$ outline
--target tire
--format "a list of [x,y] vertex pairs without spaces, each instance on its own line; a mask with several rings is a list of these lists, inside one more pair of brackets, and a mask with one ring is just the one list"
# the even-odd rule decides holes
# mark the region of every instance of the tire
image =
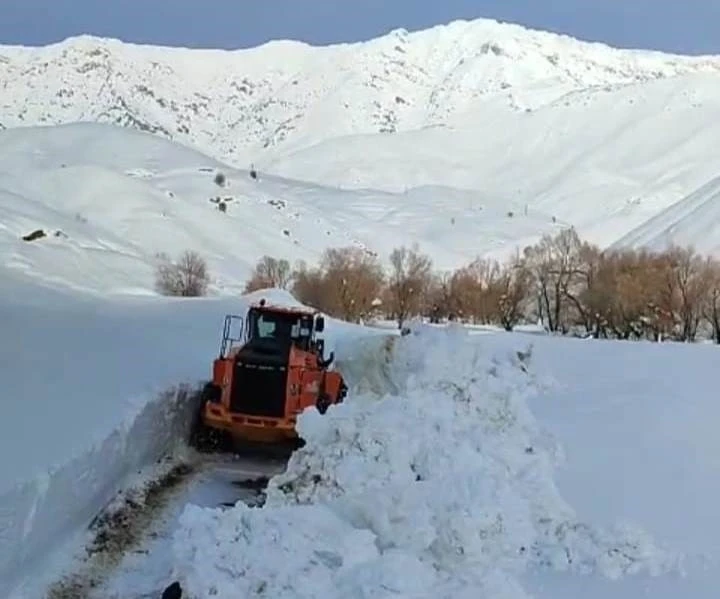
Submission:
[[324,415],[329,408],[332,402],[327,394],[323,394],[318,396],[316,403],[316,407],[319,413]]
[[211,382],[207,382],[204,386],[201,393],[201,401],[203,405],[207,402],[215,403],[219,403],[221,399],[221,394],[222,392],[220,387]]
[[226,451],[229,443],[228,439],[229,435],[223,431],[216,430],[206,425],[203,421],[202,415],[207,402],[219,401],[221,391],[219,387],[208,381],[204,386],[200,394],[199,402],[192,421],[190,435],[188,441],[189,446],[201,453],[215,453],[221,451]]

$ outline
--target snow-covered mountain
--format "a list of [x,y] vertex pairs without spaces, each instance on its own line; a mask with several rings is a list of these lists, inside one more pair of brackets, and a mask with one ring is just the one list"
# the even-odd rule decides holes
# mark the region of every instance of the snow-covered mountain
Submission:
[[[401,30],[363,43],[318,47],[282,40],[248,50],[226,51],[141,46],[86,36],[39,48],[0,46],[0,195],[6,264],[53,279],[70,251],[76,268],[73,287],[122,290],[148,289],[154,254],[193,247],[207,254],[220,287],[234,292],[262,253],[315,261],[324,247],[356,244],[386,256],[392,247],[417,240],[442,269],[457,267],[479,253],[511,251],[560,226],[574,225],[584,237],[601,245],[691,241],[710,251],[720,248],[720,221],[713,220],[713,197],[706,204],[700,241],[694,212],[674,207],[720,175],[714,156],[720,133],[720,58],[678,56],[639,50],[621,50],[489,20],[455,23],[411,34]],[[37,228],[63,232],[38,244],[20,243],[19,238]],[[215,169],[224,169],[233,188],[220,189],[211,181]],[[220,213],[209,198],[232,197],[228,213]],[[252,181],[245,170],[251,163],[259,167],[260,181]],[[111,124],[43,127],[80,121]],[[99,202],[103,195],[112,198],[112,212]],[[66,248],[55,254],[44,248],[53,245]]]
[[518,26],[482,19],[470,22],[460,21],[415,33],[398,30],[368,42],[320,47],[289,41],[275,41],[253,49],[233,51],[180,49],[127,44],[116,40],[81,36],[42,48],[0,47],[0,121],[7,127],[32,124],[56,124],[82,120],[110,122],[155,132],[194,145],[215,157],[245,163],[344,135],[405,131],[445,125],[454,117],[481,112],[489,104],[517,114],[572,100],[574,91],[606,94],[624,86],[683,75],[720,72],[720,61],[713,58],[692,58],[639,51],[620,50]]

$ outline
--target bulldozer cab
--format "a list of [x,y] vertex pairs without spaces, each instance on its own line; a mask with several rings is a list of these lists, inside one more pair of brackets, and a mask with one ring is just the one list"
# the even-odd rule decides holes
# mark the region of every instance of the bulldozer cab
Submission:
[[220,354],[226,357],[231,348],[237,345],[243,345],[247,350],[264,354],[286,355],[290,348],[294,347],[303,351],[318,353],[322,360],[325,342],[316,335],[324,330],[324,316],[308,311],[296,310],[279,307],[266,306],[262,301],[257,305],[251,306],[244,318],[232,314],[226,317]]
[[284,348],[293,345],[305,351],[312,351],[314,336],[314,320],[312,314],[301,314],[264,308],[251,308],[248,313],[247,324],[248,344],[278,345]]

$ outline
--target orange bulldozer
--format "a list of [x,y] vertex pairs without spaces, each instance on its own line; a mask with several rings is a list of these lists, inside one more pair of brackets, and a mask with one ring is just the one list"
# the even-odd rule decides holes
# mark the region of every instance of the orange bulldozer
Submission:
[[202,451],[260,448],[294,448],[303,445],[295,429],[297,415],[312,405],[323,415],[332,404],[343,402],[348,389],[340,373],[329,369],[334,357],[332,352],[327,360],[324,356],[324,340],[317,336],[324,331],[324,317],[314,309],[269,305],[264,299],[249,307],[245,317],[226,315],[219,356],[213,362],[212,380],[206,383],[201,394],[201,404],[194,428],[191,444]]

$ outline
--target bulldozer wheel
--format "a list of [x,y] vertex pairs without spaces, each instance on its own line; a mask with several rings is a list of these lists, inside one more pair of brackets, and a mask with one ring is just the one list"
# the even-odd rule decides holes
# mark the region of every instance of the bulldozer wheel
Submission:
[[323,393],[324,394],[319,395],[316,404],[317,411],[321,414],[325,414],[332,403],[328,395]]
[[229,434],[224,431],[220,431],[206,425],[203,420],[202,415],[208,398],[208,394],[212,394],[211,383],[207,383],[200,394],[199,406],[194,415],[190,434],[189,445],[202,453],[210,453],[226,451],[230,448],[231,442]]
[[231,444],[227,434],[223,431],[219,431],[207,426],[200,419],[191,437],[191,446],[201,453],[208,453],[225,452],[231,450]]

